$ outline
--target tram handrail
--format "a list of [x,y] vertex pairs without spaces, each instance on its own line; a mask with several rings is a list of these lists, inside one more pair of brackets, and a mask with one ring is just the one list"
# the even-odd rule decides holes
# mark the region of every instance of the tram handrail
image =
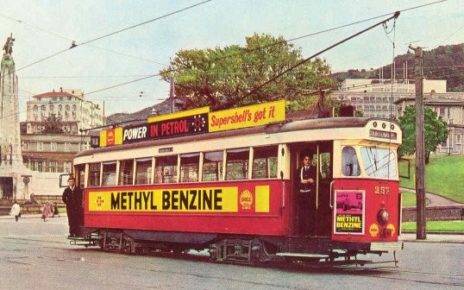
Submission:
[[329,206],[332,210],[333,208],[333,188],[334,180],[332,180],[330,184],[329,191]]

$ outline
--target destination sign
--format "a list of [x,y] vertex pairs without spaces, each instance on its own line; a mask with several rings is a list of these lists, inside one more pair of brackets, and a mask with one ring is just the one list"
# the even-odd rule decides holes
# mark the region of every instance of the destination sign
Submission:
[[396,139],[397,137],[397,133],[395,132],[388,131],[384,131],[372,129],[370,129],[369,134],[370,137],[385,139]]
[[206,187],[202,188],[188,188],[166,189],[149,189],[106,191],[89,191],[89,212],[109,211],[120,212],[127,212],[131,211],[138,212],[216,212],[238,212],[237,197],[238,187]]

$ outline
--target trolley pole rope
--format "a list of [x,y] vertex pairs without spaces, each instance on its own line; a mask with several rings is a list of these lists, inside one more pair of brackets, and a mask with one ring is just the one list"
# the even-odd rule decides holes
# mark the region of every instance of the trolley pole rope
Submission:
[[289,68],[278,74],[262,84],[255,88],[250,91],[247,95],[251,95],[257,92],[265,86],[281,77],[285,74],[294,69],[304,64],[312,59],[333,48],[343,43],[364,33],[370,30],[391,20],[399,17],[400,13],[398,10],[392,16],[373,25],[350,36],[346,38],[341,40],[334,44],[320,51],[301,61]]

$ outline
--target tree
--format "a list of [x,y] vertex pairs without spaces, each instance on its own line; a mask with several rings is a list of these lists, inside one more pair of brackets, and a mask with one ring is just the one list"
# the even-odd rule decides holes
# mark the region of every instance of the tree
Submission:
[[[429,162],[430,153],[435,151],[439,144],[445,142],[448,136],[447,123],[430,108],[426,107],[424,111],[424,118],[425,150],[425,161],[427,165]],[[414,106],[407,106],[403,114],[399,119],[399,123],[403,133],[403,142],[399,149],[400,154],[401,156],[408,155],[415,153],[415,120],[416,114]]]
[[186,108],[205,106],[210,106],[214,109],[218,109],[270,101],[284,98],[288,100],[290,108],[310,105],[315,103],[318,98],[307,98],[315,94],[315,90],[328,88],[335,85],[330,76],[330,68],[324,60],[318,59],[306,63],[284,75],[280,78],[251,94],[252,89],[263,83],[302,60],[301,50],[288,43],[281,37],[277,38],[266,34],[247,37],[244,46],[232,45],[222,48],[181,50],[177,52],[169,67],[160,72],[163,79],[167,81],[172,77],[175,82],[176,95],[187,99]]

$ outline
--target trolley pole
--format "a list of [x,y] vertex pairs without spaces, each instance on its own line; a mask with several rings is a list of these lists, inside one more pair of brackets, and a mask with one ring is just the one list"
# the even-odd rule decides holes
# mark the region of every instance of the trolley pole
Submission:
[[415,171],[416,173],[415,177],[416,197],[417,201],[416,208],[417,211],[416,220],[417,225],[416,238],[422,240],[426,239],[426,219],[425,212],[426,214],[425,201],[425,149],[424,126],[424,111],[423,88],[423,51],[421,47],[414,48],[410,44],[409,48],[414,51],[415,55],[415,99],[416,121],[416,151],[415,149],[416,159]]

